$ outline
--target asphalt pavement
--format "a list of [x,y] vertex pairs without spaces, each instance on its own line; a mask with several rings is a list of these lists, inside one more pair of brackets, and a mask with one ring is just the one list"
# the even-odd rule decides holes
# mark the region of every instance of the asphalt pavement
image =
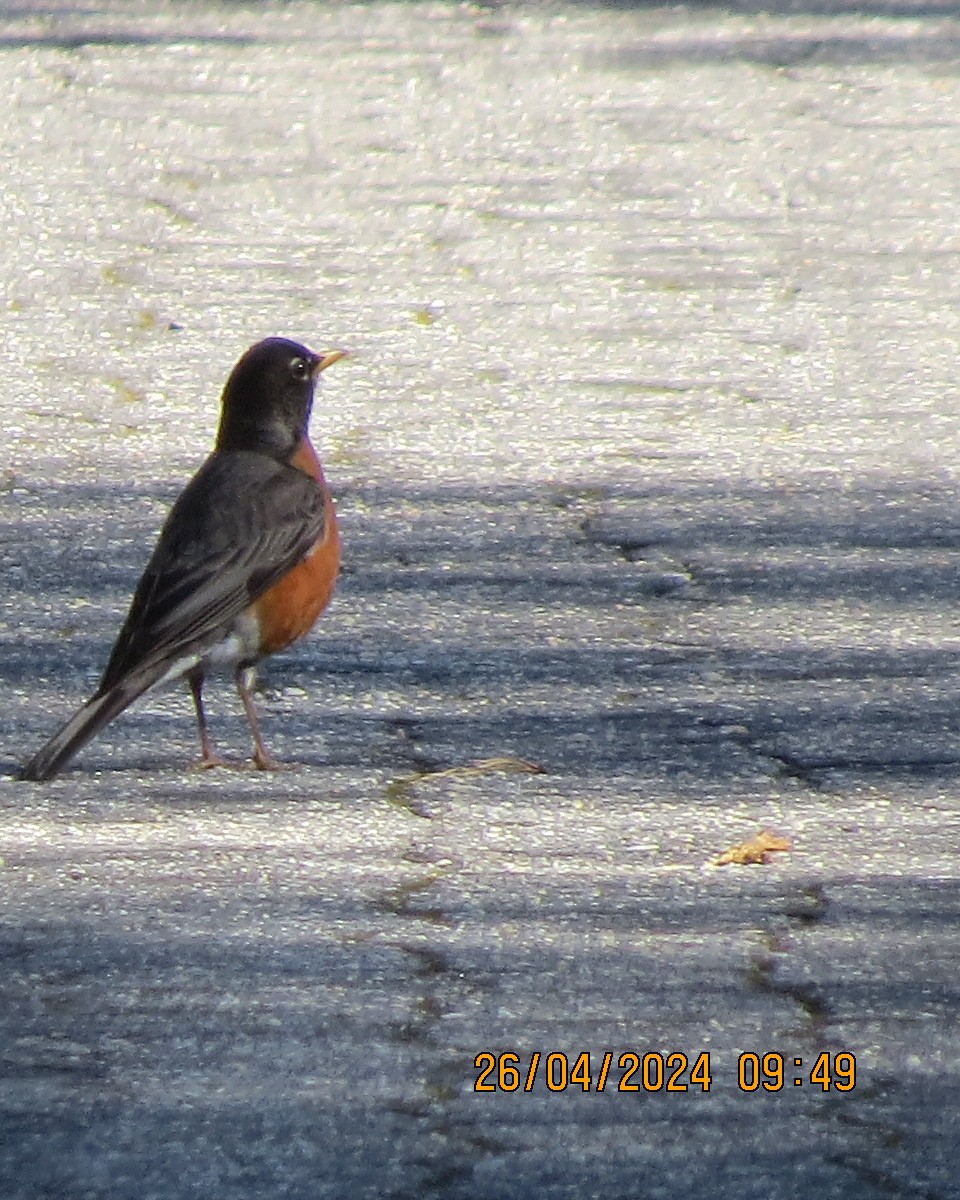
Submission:
[[[0,259],[0,563],[0,1195],[6,1200],[155,1200],[797,1198],[944,1200],[958,1196],[960,877],[958,235],[960,21],[950,5],[794,5],[787,12],[571,5],[97,3],[0,5],[0,79],[9,108],[0,143],[4,252]],[[168,505],[211,446],[223,379],[246,345],[274,333],[352,352],[326,374],[312,424],[341,512],[346,565],[336,601],[309,640],[266,665],[260,702],[267,742],[294,772],[190,771],[196,735],[185,689],[148,696],[111,726],[52,784],[19,783],[14,770],[93,689]],[[218,747],[240,761],[248,751],[242,712],[227,686],[210,696]],[[742,843],[753,862],[716,865]]]

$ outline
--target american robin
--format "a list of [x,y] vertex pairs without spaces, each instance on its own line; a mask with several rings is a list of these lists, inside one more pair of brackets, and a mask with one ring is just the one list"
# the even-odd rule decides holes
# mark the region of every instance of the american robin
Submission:
[[203,767],[219,765],[207,728],[201,690],[209,667],[232,665],[254,742],[253,764],[264,770],[278,767],[262,741],[251,693],[258,660],[287,647],[309,631],[331,598],[339,566],[339,536],[333,504],[318,457],[308,437],[308,424],[319,374],[345,355],[341,350],[318,354],[291,340],[273,337],[253,345],[234,367],[223,392],[220,424],[214,450],[174,504],[135,594],[97,691],[21,770],[22,780],[49,780],[97,733],[148,689],[183,675],[191,688],[199,729]]

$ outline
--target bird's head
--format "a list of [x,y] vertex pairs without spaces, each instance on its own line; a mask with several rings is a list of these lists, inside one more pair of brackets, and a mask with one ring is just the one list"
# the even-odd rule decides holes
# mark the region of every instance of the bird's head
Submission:
[[340,350],[318,353],[292,340],[274,337],[256,343],[242,356],[233,369],[223,390],[221,420],[216,445],[218,450],[255,450],[285,460],[291,456],[306,433],[318,379],[323,370],[346,355]]

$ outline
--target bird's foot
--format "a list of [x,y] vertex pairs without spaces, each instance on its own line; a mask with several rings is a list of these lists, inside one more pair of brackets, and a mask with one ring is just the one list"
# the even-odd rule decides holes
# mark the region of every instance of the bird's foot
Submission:
[[292,771],[297,769],[297,764],[281,762],[264,750],[258,748],[252,757],[250,765],[255,769],[262,771]]
[[203,755],[200,759],[191,764],[191,770],[198,771],[205,771],[217,768],[236,769],[240,764],[234,763],[221,757],[217,754],[209,753]]

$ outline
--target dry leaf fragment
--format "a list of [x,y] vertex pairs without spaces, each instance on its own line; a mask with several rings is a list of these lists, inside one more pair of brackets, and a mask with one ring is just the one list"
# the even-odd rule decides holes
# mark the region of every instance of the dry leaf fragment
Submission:
[[477,761],[473,763],[441,770],[424,772],[417,778],[417,782],[476,775],[500,771],[538,774],[545,773],[545,768],[535,763],[519,758],[507,756],[502,756]]
[[414,799],[414,788],[421,783],[431,783],[438,780],[470,777],[495,772],[514,772],[534,774],[547,774],[546,768],[534,762],[511,756],[499,756],[445,769],[424,771],[393,780],[387,787],[386,796],[391,803],[425,819],[431,818]]
[[714,865],[721,866],[730,864],[743,865],[768,863],[770,853],[788,851],[792,849],[792,841],[763,828],[752,838],[727,850],[714,861]]

